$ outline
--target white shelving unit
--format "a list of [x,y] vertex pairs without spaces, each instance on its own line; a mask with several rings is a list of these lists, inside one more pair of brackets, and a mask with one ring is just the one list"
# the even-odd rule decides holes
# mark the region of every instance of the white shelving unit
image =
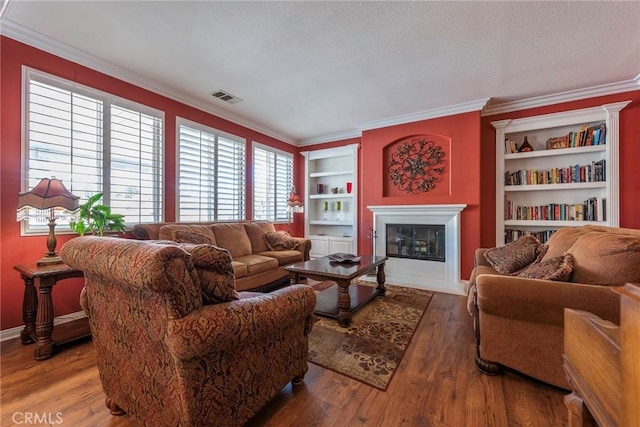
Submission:
[[[305,181],[305,236],[312,241],[311,258],[319,257],[338,252],[357,253],[357,196],[358,192],[357,173],[357,151],[360,144],[353,144],[348,146],[301,152],[305,159],[305,168],[306,172]],[[325,187],[323,193],[319,194],[316,189],[319,183]],[[347,182],[351,183],[351,193],[347,192]],[[330,188],[338,188],[338,193],[332,193]]]
[[[517,119],[492,122],[496,132],[496,245],[505,244],[505,230],[509,229],[538,232],[568,226],[592,224],[619,226],[619,112],[631,101],[626,101],[596,107]],[[600,221],[578,221],[574,219],[557,220],[505,219],[505,208],[507,199],[517,206],[543,206],[551,204],[580,204],[593,197],[603,200],[604,219]],[[505,185],[505,171],[532,170],[541,171],[578,165],[583,166],[601,160],[605,161],[604,181],[548,184],[514,185]],[[571,132],[578,132],[583,125],[594,126],[602,123],[606,124],[606,144],[568,148],[546,149],[546,141],[550,138],[563,136]],[[521,153],[505,153],[505,139],[513,140],[520,146],[526,137],[535,150]]]

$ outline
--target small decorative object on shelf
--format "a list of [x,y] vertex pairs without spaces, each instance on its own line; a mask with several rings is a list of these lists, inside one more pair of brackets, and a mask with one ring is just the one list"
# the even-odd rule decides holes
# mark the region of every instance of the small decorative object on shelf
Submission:
[[352,182],[347,182],[346,185],[346,190],[348,194],[349,192],[349,195],[352,191],[352,184],[353,186]]
[[342,205],[341,201],[337,201],[336,204],[336,220],[338,221],[342,221],[344,220],[344,216],[342,212]]
[[339,188],[337,187],[333,187],[330,189],[331,193],[336,194],[339,192]]
[[324,192],[324,185],[320,183],[318,185],[317,183],[316,190],[317,194],[323,194]]
[[392,184],[396,186],[401,190],[410,193],[426,192],[434,188],[437,182],[441,181],[444,172],[443,161],[445,154],[440,146],[436,146],[433,141],[427,141],[423,139],[415,139],[408,143],[404,143],[399,145],[396,152],[392,154],[388,170]]
[[323,217],[322,219],[326,221],[328,218],[329,205],[328,201],[324,201],[323,204]]
[[529,152],[534,151],[533,147],[529,144],[527,137],[527,136],[524,137],[524,141],[523,143],[518,150],[518,152]]

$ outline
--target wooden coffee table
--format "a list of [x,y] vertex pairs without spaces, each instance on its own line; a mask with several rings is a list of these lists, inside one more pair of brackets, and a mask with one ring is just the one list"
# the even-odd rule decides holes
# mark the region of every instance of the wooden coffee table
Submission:
[[[332,261],[327,257],[318,258],[284,267],[289,272],[291,283],[298,283],[301,275],[317,280],[328,280],[336,282],[336,285],[332,286],[318,294],[316,306],[314,313],[325,316],[336,318],[340,326],[346,327],[350,325],[352,313],[378,295],[384,295],[386,289],[384,285],[385,279],[384,267],[387,257],[373,256],[362,256],[360,262],[355,264],[339,263]],[[375,270],[377,267],[377,287],[363,286],[351,284],[351,280]]]

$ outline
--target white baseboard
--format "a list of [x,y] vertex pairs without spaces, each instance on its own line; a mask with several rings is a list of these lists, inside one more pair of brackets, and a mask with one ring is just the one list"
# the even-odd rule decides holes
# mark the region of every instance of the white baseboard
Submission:
[[[87,317],[84,311],[79,311],[54,318],[54,326],[56,325],[65,323],[81,319]],[[0,331],[0,342],[19,337],[21,331],[24,327],[24,325],[20,325],[20,326]]]

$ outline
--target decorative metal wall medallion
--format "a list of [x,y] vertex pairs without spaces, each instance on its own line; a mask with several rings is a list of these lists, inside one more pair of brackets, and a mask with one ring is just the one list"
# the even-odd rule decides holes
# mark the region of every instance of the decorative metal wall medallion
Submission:
[[434,142],[421,139],[414,139],[410,142],[406,142],[399,145],[396,152],[392,153],[388,169],[390,176],[390,180],[393,185],[397,186],[399,190],[414,193],[426,192],[434,188],[437,182],[441,181],[444,172],[443,159],[445,155],[440,146],[436,146]]

